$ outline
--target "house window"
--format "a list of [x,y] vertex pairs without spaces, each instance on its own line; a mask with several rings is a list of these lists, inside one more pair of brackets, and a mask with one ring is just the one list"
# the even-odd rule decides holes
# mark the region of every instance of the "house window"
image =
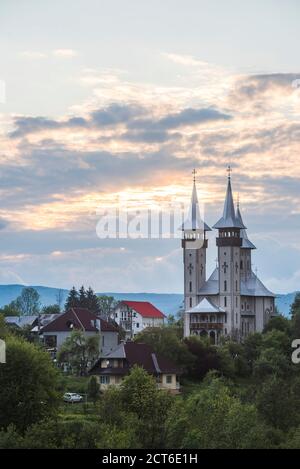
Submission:
[[100,383],[103,384],[110,384],[110,376],[100,375]]
[[136,328],[139,328],[139,323],[136,323]]
[[105,344],[105,341],[104,334],[102,336],[102,346],[106,345]]
[[167,384],[171,384],[172,382],[172,375],[166,375],[166,382]]
[[224,305],[226,308],[227,304],[227,297],[224,297]]

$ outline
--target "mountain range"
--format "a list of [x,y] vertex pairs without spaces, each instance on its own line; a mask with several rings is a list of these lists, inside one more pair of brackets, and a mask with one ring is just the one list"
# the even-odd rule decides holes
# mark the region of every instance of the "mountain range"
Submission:
[[[172,314],[176,314],[181,307],[183,302],[183,294],[153,293],[126,293],[102,292],[97,295],[107,295],[112,296],[117,300],[148,301],[152,303],[167,315]],[[44,306],[56,303],[57,294],[60,290],[62,298],[62,303],[64,303],[68,294],[68,290],[42,286],[32,286],[39,292],[41,304]],[[15,299],[19,295],[25,286],[15,284],[17,285],[0,285],[0,307],[2,307]],[[286,316],[289,315],[290,306],[294,300],[296,292],[285,294],[279,294],[276,299],[276,304],[280,312]]]

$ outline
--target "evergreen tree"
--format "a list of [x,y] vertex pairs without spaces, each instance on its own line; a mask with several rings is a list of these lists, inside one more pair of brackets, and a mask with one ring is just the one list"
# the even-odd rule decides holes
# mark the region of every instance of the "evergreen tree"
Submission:
[[83,284],[79,290],[79,306],[83,308],[87,307],[86,296],[86,291]]
[[67,311],[71,308],[79,306],[79,296],[77,291],[75,287],[73,286],[68,295],[65,305],[65,310]]
[[89,398],[93,401],[94,404],[96,404],[100,394],[99,385],[95,376],[91,376],[91,377],[88,383],[88,387],[87,390]]
[[90,286],[86,292],[86,306],[91,312],[95,313],[99,312],[100,307],[99,306],[99,301],[97,295],[96,295],[91,287]]

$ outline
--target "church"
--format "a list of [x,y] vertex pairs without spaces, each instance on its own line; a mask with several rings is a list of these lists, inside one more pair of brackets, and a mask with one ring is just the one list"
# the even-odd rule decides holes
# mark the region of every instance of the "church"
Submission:
[[184,336],[196,335],[209,337],[214,344],[218,344],[222,336],[229,336],[238,340],[243,340],[249,333],[261,332],[268,321],[275,313],[275,295],[267,289],[258,277],[252,270],[252,251],[256,248],[248,237],[241,213],[239,205],[235,208],[233,200],[230,167],[229,172],[223,214],[213,227],[217,232],[216,242],[218,254],[218,260],[216,268],[207,279],[206,272],[206,254],[208,246],[207,232],[212,230],[201,217],[194,174],[192,197],[188,217],[182,225],[182,240],[184,271]]

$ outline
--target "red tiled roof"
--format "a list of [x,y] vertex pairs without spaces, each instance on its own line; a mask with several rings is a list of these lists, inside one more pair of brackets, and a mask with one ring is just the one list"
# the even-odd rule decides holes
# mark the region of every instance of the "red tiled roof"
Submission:
[[98,330],[96,321],[100,321],[100,325],[101,331],[108,332],[108,331],[115,332],[117,331],[116,327],[104,320],[98,318],[86,308],[75,307],[62,314],[58,314],[56,318],[42,328],[42,332],[56,332],[69,331],[73,329],[80,329],[86,331],[93,332],[97,332]]
[[152,304],[150,302],[138,301],[132,301],[122,300],[121,304],[122,303],[126,305],[137,312],[142,316],[146,318],[160,318],[162,319],[166,317],[165,315]]

